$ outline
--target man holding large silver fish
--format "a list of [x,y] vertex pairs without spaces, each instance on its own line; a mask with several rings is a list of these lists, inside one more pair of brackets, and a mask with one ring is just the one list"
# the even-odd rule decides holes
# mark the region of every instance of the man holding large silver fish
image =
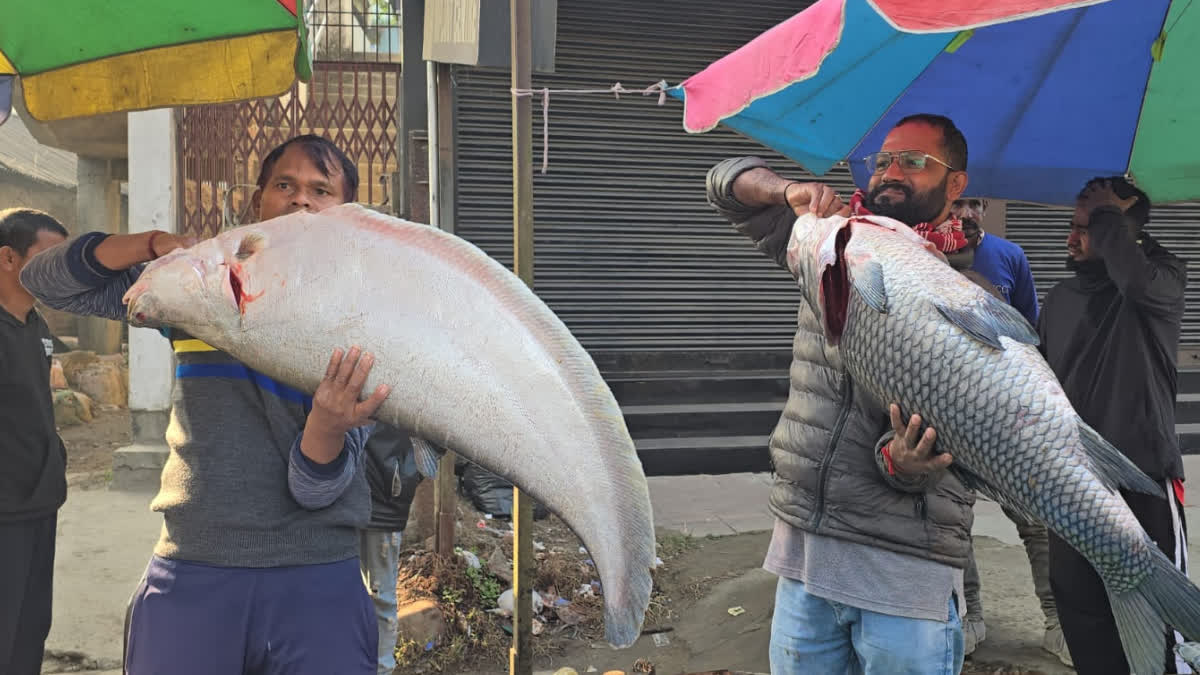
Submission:
[[[770,450],[776,476],[769,503],[777,519],[764,567],[779,576],[771,643],[771,666],[773,674],[862,671],[869,673],[958,673],[963,661],[963,568],[967,564],[974,497],[957,477],[944,471],[952,456],[932,453],[936,434],[931,428],[922,432],[919,417],[905,421],[892,405],[890,424],[870,394],[847,373],[838,347],[829,340],[812,305],[800,302],[789,401],[771,439]],[[894,217],[950,242],[956,233],[949,217],[951,204],[966,189],[967,142],[951,121],[943,117],[920,116],[898,123],[870,162],[874,173],[860,211]],[[708,199],[767,255],[787,269],[797,215],[820,218],[851,212],[827,185],[791,182],[773,173],[757,157],[726,160],[709,171]],[[921,344],[897,345],[897,349],[920,351]]]
[[[139,623],[135,605],[131,660],[172,642],[185,645],[189,659],[183,666],[131,668],[131,672],[274,672],[271,664],[305,673],[374,672],[374,621],[358,573],[355,529],[367,525],[368,497],[361,462],[367,417],[413,434],[415,466],[427,476],[436,468],[440,447],[449,449],[516,485],[560,517],[584,542],[601,578],[607,641],[622,648],[639,637],[650,598],[656,549],[648,484],[619,407],[590,356],[561,321],[520,278],[473,245],[445,231],[374,212],[337,196],[338,179],[351,173],[319,138],[314,146],[290,147],[266,175],[260,221],[161,256],[154,238],[138,240],[124,259],[105,259],[100,236],[48,252],[23,282],[50,304],[186,333],[190,341],[177,351],[184,377],[177,377],[168,462],[155,506],[165,513],[164,541],[159,544],[143,606],[160,610],[174,602],[187,626]],[[232,578],[256,578],[245,567],[284,565],[270,598],[230,592],[231,609],[202,612],[216,600],[180,579],[207,578],[188,565],[196,559]],[[303,191],[318,208],[288,208],[269,218],[270,191]],[[237,651],[269,663],[214,663],[213,659]],[[224,390],[188,397],[206,377]],[[287,634],[267,634],[267,620],[297,628]],[[198,344],[219,363],[190,362]],[[184,498],[197,508],[183,521],[176,506]],[[266,419],[253,413],[261,406],[284,409]],[[381,356],[377,364],[354,348],[343,358],[345,344]],[[339,575],[316,584],[306,573]],[[247,620],[212,621],[213,613]],[[194,443],[201,433],[210,441],[201,448]],[[309,639],[323,629],[328,639]],[[312,395],[311,413],[302,405]]]
[[[1025,517],[1044,524],[1094,568],[1108,597],[1130,673],[1162,673],[1167,625],[1189,640],[1200,640],[1200,590],[1167,558],[1139,523],[1120,491],[1165,501],[1166,491],[1081,418],[1037,347],[1038,335],[1017,310],[952,268],[929,248],[954,239],[956,228],[947,219],[950,202],[966,188],[966,142],[947,118],[919,114],[899,122],[868,162],[874,173],[862,208],[852,215],[826,186],[788,182],[751,157],[725,161],[709,173],[709,199],[766,253],[791,272],[802,290],[789,400],[770,443],[777,478],[770,497],[777,524],[764,567],[780,575],[771,645],[772,672],[957,672],[962,662],[961,604],[962,574],[970,539],[972,490],[985,494]],[[880,435],[888,415],[895,436]]]
[[[369,420],[389,392],[385,386],[362,391],[373,358],[357,349],[336,350],[313,397],[253,370],[193,334],[168,329],[178,364],[172,397],[173,410],[165,438],[171,450],[151,509],[163,513],[163,532],[131,604],[126,655],[127,673],[239,673],[244,672],[375,673],[378,637],[373,607],[359,571],[357,528],[366,527],[371,507],[362,465]],[[124,235],[86,234],[34,258],[20,277],[26,288],[53,308],[119,320],[127,316],[122,297],[138,283],[148,261],[169,258],[190,241],[166,232]],[[319,211],[355,198],[358,171],[341,150],[325,139],[309,136],[290,140],[265,157],[253,203],[262,221],[293,212]],[[253,242],[247,242],[234,261],[251,255]]]

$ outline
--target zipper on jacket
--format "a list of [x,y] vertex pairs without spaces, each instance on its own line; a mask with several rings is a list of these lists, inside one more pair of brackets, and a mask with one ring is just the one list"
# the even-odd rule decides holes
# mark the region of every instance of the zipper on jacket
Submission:
[[843,372],[843,379],[841,395],[841,407],[820,467],[817,500],[813,518],[813,527],[814,531],[818,528],[823,517],[825,496],[829,472],[831,468],[833,457],[837,450],[838,444],[850,412],[853,387],[850,377],[847,373]]

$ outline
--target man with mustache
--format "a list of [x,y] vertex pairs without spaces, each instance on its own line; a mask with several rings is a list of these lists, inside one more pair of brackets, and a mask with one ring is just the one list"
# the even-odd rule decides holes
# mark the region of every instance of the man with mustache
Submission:
[[[777,520],[763,567],[779,576],[770,650],[771,673],[958,673],[963,663],[963,571],[969,557],[974,495],[946,469],[952,458],[933,452],[936,434],[931,428],[922,432],[918,415],[902,421],[898,406],[890,406],[890,420],[849,380],[836,347],[826,343],[817,315],[803,302],[799,306],[789,400],[769,443],[775,478],[769,505]],[[971,260],[960,222],[950,216],[951,203],[967,188],[967,143],[959,129],[946,117],[922,114],[903,118],[885,138],[881,151],[864,158],[872,175],[866,192],[857,191],[847,207],[827,185],[789,180],[772,172],[760,158],[730,158],[710,169],[707,188],[709,201],[762,251],[787,270],[787,247],[795,217],[811,212],[819,217],[871,213],[904,221],[965,272]],[[970,276],[995,293],[978,274]]]

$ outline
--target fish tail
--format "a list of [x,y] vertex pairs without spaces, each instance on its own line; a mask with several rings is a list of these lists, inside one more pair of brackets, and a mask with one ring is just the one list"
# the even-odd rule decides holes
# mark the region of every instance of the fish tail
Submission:
[[[654,582],[650,571],[655,565],[655,549],[651,543],[648,559],[639,551],[633,551],[630,563],[633,567],[620,576],[615,574],[601,575],[616,586],[603,585],[602,589],[605,615],[605,638],[613,647],[624,648],[633,644],[640,637]],[[634,525],[640,518],[622,521]],[[652,531],[649,538],[653,541]]]
[[1138,675],[1163,672],[1166,649],[1164,622],[1190,640],[1200,640],[1200,589],[1195,585],[1160,552],[1152,542],[1147,542],[1153,555],[1151,572],[1136,589],[1118,594],[1110,594],[1110,602],[1115,620],[1132,673]]

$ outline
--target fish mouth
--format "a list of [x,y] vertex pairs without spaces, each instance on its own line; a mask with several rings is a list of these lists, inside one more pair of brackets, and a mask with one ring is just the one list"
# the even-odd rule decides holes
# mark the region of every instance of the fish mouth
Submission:
[[224,277],[222,281],[222,287],[225,296],[239,312],[244,311],[245,296],[243,283],[234,266],[226,264]]
[[148,318],[145,312],[139,308],[139,302],[148,290],[147,284],[142,283],[136,283],[129,288],[122,298],[122,302],[126,307],[127,320],[130,325],[136,327],[145,327],[148,323]]
[[844,257],[845,249],[851,237],[851,229],[848,224],[837,231],[835,236],[833,261],[822,270],[820,286],[820,297],[827,341],[834,345],[838,344],[845,328],[850,294],[850,284]]

